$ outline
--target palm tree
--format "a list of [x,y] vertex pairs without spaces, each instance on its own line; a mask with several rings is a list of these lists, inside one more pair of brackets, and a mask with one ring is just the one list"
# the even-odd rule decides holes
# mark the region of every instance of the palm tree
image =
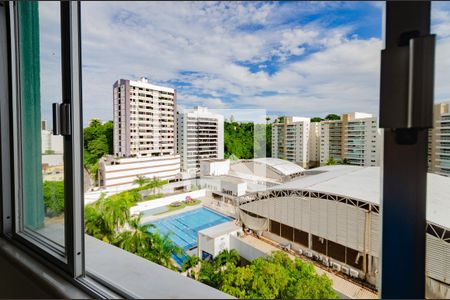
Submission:
[[148,178],[144,176],[140,175],[138,176],[137,176],[135,180],[132,182],[139,185],[139,187],[141,187],[151,182],[152,181]]
[[167,234],[162,236],[158,233],[152,233],[152,246],[145,254],[144,252],[142,256],[152,261],[170,269],[176,269],[172,261],[172,255],[182,255],[182,250],[172,242]]
[[150,231],[150,228],[156,227],[152,224],[141,225],[141,215],[131,218],[128,223],[129,229],[121,232],[118,234],[113,243],[119,247],[124,250],[135,254],[139,254],[148,250],[152,245],[152,240],[153,236]]
[[238,252],[234,249],[230,249],[232,250],[224,250],[217,255],[214,259],[214,265],[217,267],[221,267],[226,265],[229,263],[236,265],[240,262],[240,256]]
[[182,267],[182,271],[184,272],[197,266],[200,260],[200,259],[198,256],[194,255],[191,256],[189,255],[187,260],[184,261]]
[[150,182],[150,186],[153,191],[154,196],[158,190],[158,193],[161,188],[163,186],[168,183],[167,182],[166,180],[161,180],[157,177],[153,177],[153,178]]

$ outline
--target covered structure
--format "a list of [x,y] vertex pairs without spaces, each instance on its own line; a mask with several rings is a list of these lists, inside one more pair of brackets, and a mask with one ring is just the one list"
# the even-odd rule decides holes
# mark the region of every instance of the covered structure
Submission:
[[[378,276],[380,268],[381,225],[380,210],[380,167],[363,167],[342,165],[317,168],[314,175],[305,176],[275,187],[263,192],[252,193],[239,198],[240,214],[246,216],[240,220],[250,227],[265,224],[259,228],[251,228],[263,231],[264,236],[281,243],[290,243],[292,248],[305,255],[321,261],[329,267],[366,281],[374,286],[378,286]],[[427,297],[450,298],[450,217],[450,178],[428,173],[427,196],[427,246],[426,253]],[[261,220],[268,220],[267,224]]]
[[271,181],[275,183],[282,183],[293,179],[303,175],[305,171],[305,169],[294,163],[289,161],[277,158],[256,158],[254,159],[247,159],[236,162],[230,166],[230,174],[237,176],[252,178],[256,180],[265,181]]

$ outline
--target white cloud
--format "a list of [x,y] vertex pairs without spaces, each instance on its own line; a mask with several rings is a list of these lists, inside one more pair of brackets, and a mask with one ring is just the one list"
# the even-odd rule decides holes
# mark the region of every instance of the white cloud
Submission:
[[[92,117],[112,119],[112,84],[119,78],[149,77],[151,81],[161,84],[174,80],[189,82],[192,86],[179,89],[178,102],[181,106],[188,107],[203,105],[212,108],[265,108],[271,113],[305,115],[311,116],[337,112],[362,111],[377,113],[379,92],[379,65],[381,42],[378,38],[364,39],[353,34],[357,24],[344,24],[332,27],[328,26],[330,15],[324,15],[324,20],[319,18],[303,26],[286,24],[286,20],[301,18],[326,10],[333,15],[333,8],[345,6],[351,7],[352,3],[297,2],[281,5],[275,2],[105,2],[82,2],[83,74],[85,121]],[[450,62],[445,53],[450,53],[450,43],[442,39],[438,42],[436,72],[436,100],[450,96],[450,91],[446,82],[450,68]],[[450,24],[447,9],[433,9],[436,20],[433,28],[443,36]],[[252,71],[246,66],[250,63],[259,66],[259,71]],[[278,64],[276,72],[272,73],[271,68],[274,61]],[[292,60],[292,56],[302,57],[300,61]]]

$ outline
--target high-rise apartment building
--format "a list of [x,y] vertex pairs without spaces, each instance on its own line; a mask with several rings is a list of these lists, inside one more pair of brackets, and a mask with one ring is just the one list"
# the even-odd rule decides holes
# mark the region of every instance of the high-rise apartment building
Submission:
[[377,123],[377,119],[370,114],[355,112],[351,113],[343,114],[340,120],[321,121],[320,150],[320,164],[325,165],[332,158],[337,161],[342,161],[347,164],[363,166],[378,166],[380,162],[381,142],[381,135],[378,129]]
[[295,163],[305,168],[309,167],[309,150],[310,128],[310,118],[294,117],[283,117],[280,122],[272,124],[272,157],[285,159]]
[[310,123],[309,134],[309,167],[316,167],[320,165],[320,128],[321,130],[320,122],[312,122]]
[[434,105],[433,118],[434,116],[434,128],[429,131],[429,142],[428,157],[429,171],[446,176],[450,176],[450,103],[440,103]]
[[224,159],[224,116],[211,112],[205,107],[196,107],[195,109],[177,113],[177,136],[178,152],[181,158],[181,167],[183,171],[193,171],[198,172],[200,169],[200,161],[207,159]]
[[176,155],[176,127],[175,123],[176,111],[176,92],[174,89],[150,84],[146,78],[142,78],[137,81],[122,79],[115,82],[113,86],[114,116],[114,154],[119,157],[135,157]]
[[342,124],[341,120],[329,120],[325,121],[320,121],[320,145],[319,149],[320,153],[319,155],[320,159],[320,165],[323,165],[327,163],[329,159],[340,160],[342,159]]

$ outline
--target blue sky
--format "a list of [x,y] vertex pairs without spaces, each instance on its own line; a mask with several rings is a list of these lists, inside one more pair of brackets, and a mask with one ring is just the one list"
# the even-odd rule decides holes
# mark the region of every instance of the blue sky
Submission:
[[[85,123],[93,117],[108,120],[112,118],[112,84],[119,78],[135,79],[145,75],[153,83],[176,88],[180,107],[185,108],[201,105],[214,109],[264,109],[269,116],[292,115],[311,117],[354,111],[362,111],[376,114],[378,110],[379,76],[379,57],[382,46],[381,37],[383,5],[378,2],[285,2],[82,2],[82,14],[84,113]],[[434,9],[433,28],[442,33],[442,45],[437,54],[442,61],[437,67],[437,84],[443,83],[436,94],[439,99],[448,100],[450,91],[445,84],[450,63],[444,54],[448,47],[447,32],[449,7],[445,4],[437,4]],[[44,95],[46,99],[57,95]]]

